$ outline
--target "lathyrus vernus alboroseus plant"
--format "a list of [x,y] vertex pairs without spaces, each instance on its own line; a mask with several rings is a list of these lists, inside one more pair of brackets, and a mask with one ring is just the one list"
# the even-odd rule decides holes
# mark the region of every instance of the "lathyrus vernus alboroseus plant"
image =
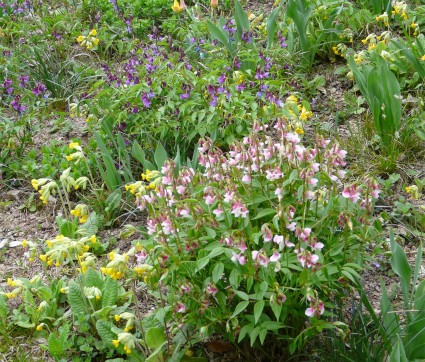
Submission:
[[[196,335],[205,336],[217,332],[233,343],[249,339],[251,345],[275,342],[285,340],[291,353],[301,348],[310,337],[325,328],[339,328],[343,334],[348,330],[344,323],[327,321],[336,298],[342,298],[350,280],[356,275],[364,257],[364,245],[377,233],[371,225],[373,201],[379,194],[379,186],[371,176],[342,188],[346,152],[336,143],[317,136],[315,143],[306,148],[301,142],[301,135],[293,131],[293,118],[297,118],[297,105],[288,114],[288,118],[275,122],[273,139],[264,133],[267,126],[255,124],[253,133],[241,142],[235,142],[227,154],[214,147],[210,138],[199,141],[199,162],[203,169],[199,171],[183,167],[176,173],[174,161],[167,161],[156,178],[156,187],[153,192],[138,184],[136,204],[141,209],[147,209],[148,215],[146,234],[147,240],[140,242],[142,249],[137,256],[146,272],[144,280],[156,296],[167,301],[169,308],[165,319],[176,330],[182,326],[192,326]],[[165,296],[160,291],[165,285],[168,291]]]

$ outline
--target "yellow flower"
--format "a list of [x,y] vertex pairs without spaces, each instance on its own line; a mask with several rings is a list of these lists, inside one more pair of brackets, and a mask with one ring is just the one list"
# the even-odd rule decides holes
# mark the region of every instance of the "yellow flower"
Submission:
[[211,0],[211,4],[210,2],[211,7],[213,7],[214,8],[218,6],[218,0]]
[[40,255],[40,260],[43,260],[41,261],[46,262],[47,258],[47,256],[45,255]]
[[65,294],[66,292],[65,288],[61,288],[60,291],[62,294]]
[[183,0],[180,0],[180,5],[177,0],[174,0],[174,5],[172,6],[172,10],[177,13],[179,13],[185,10],[186,8],[186,6]]
[[99,41],[99,39],[95,39],[94,42],[95,45],[98,45]]
[[84,36],[80,35],[77,39],[77,40],[79,43],[83,41],[85,38]]
[[74,148],[77,146],[79,146],[79,143],[77,142],[72,142],[69,144],[69,148],[73,149]]
[[93,36],[96,36],[97,35],[97,31],[94,29],[89,33]]
[[36,329],[37,331],[41,331],[43,328],[43,327],[41,324],[37,326]]
[[94,235],[92,235],[89,240],[93,243],[96,243],[96,236]]
[[304,132],[301,128],[296,128],[295,131],[296,133],[301,135],[305,133]]
[[421,60],[425,60],[425,54],[419,59]]
[[27,246],[27,241],[25,240],[22,241],[22,246],[25,247]]
[[119,344],[119,341],[117,340],[112,340],[113,345],[117,348]]
[[119,315],[115,315],[114,317],[116,322],[117,320],[117,322],[120,321],[120,316]]

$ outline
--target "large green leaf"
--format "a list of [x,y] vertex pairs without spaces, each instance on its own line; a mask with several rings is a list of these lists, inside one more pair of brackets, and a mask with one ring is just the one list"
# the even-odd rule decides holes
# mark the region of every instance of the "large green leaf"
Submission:
[[250,23],[247,15],[243,9],[239,1],[237,0],[235,2],[235,22],[236,20],[238,38],[241,39],[241,37],[243,30],[249,30],[250,28]]
[[111,306],[115,305],[116,303],[118,291],[118,285],[117,281],[107,276],[105,281],[103,290],[102,291],[102,307]]
[[71,307],[71,309],[74,315],[78,318],[82,316],[85,316],[88,312],[85,307],[84,301],[83,299],[82,292],[78,283],[73,280],[69,282],[68,288],[69,286],[68,295],[68,301]]
[[275,38],[275,36],[277,29],[277,18],[282,8],[282,6],[280,6],[275,9],[272,12],[269,18],[266,26],[267,34],[267,48],[268,50],[273,43]]

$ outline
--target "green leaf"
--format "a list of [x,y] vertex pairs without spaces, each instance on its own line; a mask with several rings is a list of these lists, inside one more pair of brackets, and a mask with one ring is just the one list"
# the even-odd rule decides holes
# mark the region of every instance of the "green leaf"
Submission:
[[102,291],[102,307],[111,306],[115,305],[116,303],[118,291],[118,285],[117,281],[107,276],[106,278],[106,282],[104,283],[104,287]]
[[261,300],[256,303],[254,307],[254,322],[256,325],[263,311],[265,303],[264,300]]
[[266,216],[270,216],[271,214],[273,217],[277,213],[275,209],[269,208],[267,208],[262,210],[251,220],[254,220],[262,218]]
[[210,33],[213,38],[219,40],[227,49],[229,44],[228,38],[228,35],[222,30],[208,20],[207,22],[208,28]]
[[68,294],[68,301],[71,307],[71,309],[74,315],[78,318],[82,316],[85,316],[88,312],[85,307],[84,301],[83,299],[82,292],[78,283],[73,280],[71,280],[68,286],[69,287]]
[[280,6],[273,10],[268,20],[266,28],[267,30],[267,49],[271,48],[270,47],[273,43],[275,39],[275,36],[277,28],[277,22],[276,20],[282,8],[282,6]]
[[218,281],[221,277],[224,271],[224,264],[220,262],[221,263],[217,263],[214,268],[212,274],[212,279],[213,283],[217,283]]
[[101,276],[100,272],[97,271],[91,268],[89,268],[86,272],[84,276],[85,280],[85,286],[88,287],[96,287],[101,290],[102,290],[104,285],[102,276]]
[[16,325],[21,327],[24,328],[31,329],[35,327],[35,323],[26,322],[22,321],[19,321],[15,322]]
[[409,265],[406,255],[404,251],[401,247],[394,239],[394,233],[393,229],[390,229],[390,241],[392,253],[391,260],[391,266],[394,271],[400,278],[401,285],[403,296],[404,302],[407,310],[409,306],[409,296],[410,282],[412,275],[412,271]]
[[247,15],[243,9],[239,1],[237,0],[235,2],[235,22],[236,20],[238,38],[241,39],[242,34],[243,30],[249,30],[250,28],[250,22]]
[[160,328],[150,328],[146,333],[146,338],[145,340],[147,345],[152,349],[157,349],[161,347],[166,341],[165,335],[163,330]]
[[161,169],[164,165],[165,162],[168,158],[167,152],[166,151],[162,145],[162,144],[158,142],[155,152],[154,157],[157,168],[157,170],[161,170]]
[[232,315],[230,319],[234,318],[236,316],[245,310],[249,304],[249,301],[242,301],[244,302],[240,302],[236,307],[233,314]]
[[407,362],[409,361],[406,356],[402,341],[400,337],[399,335],[396,343],[393,348],[392,352],[389,358],[389,362]]
[[63,344],[61,340],[57,338],[56,337],[53,333],[50,333],[48,340],[48,345],[49,351],[52,356],[56,358],[58,358],[62,355],[63,351]]
[[114,326],[111,322],[104,320],[101,319],[96,322],[96,328],[99,335],[105,344],[109,346],[112,346],[112,340],[116,339],[117,338],[117,334],[111,331]]

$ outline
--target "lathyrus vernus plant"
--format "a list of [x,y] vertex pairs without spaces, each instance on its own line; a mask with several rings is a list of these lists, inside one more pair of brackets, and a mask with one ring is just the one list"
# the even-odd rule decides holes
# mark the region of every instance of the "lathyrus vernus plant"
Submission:
[[198,337],[218,333],[237,346],[239,342],[249,339],[251,346],[266,343],[272,352],[278,341],[282,351],[282,339],[291,353],[302,348],[309,338],[325,328],[336,328],[343,336],[348,327],[340,322],[328,322],[325,317],[331,316],[336,300],[342,298],[365,258],[364,247],[377,233],[371,225],[373,201],[379,194],[379,185],[370,177],[343,187],[345,151],[336,143],[317,136],[315,143],[308,147],[304,146],[300,134],[290,130],[291,119],[281,119],[275,123],[272,137],[266,133],[267,126],[254,125],[254,132],[240,142],[235,142],[228,153],[222,153],[208,137],[199,141],[199,161],[203,172],[183,167],[176,173],[174,161],[167,161],[161,171],[154,176],[155,191],[137,183],[136,202],[139,209],[148,209],[146,240],[140,243],[143,249],[137,254],[146,282],[155,296],[164,300],[168,306],[165,319],[175,330],[183,326],[191,326]]

